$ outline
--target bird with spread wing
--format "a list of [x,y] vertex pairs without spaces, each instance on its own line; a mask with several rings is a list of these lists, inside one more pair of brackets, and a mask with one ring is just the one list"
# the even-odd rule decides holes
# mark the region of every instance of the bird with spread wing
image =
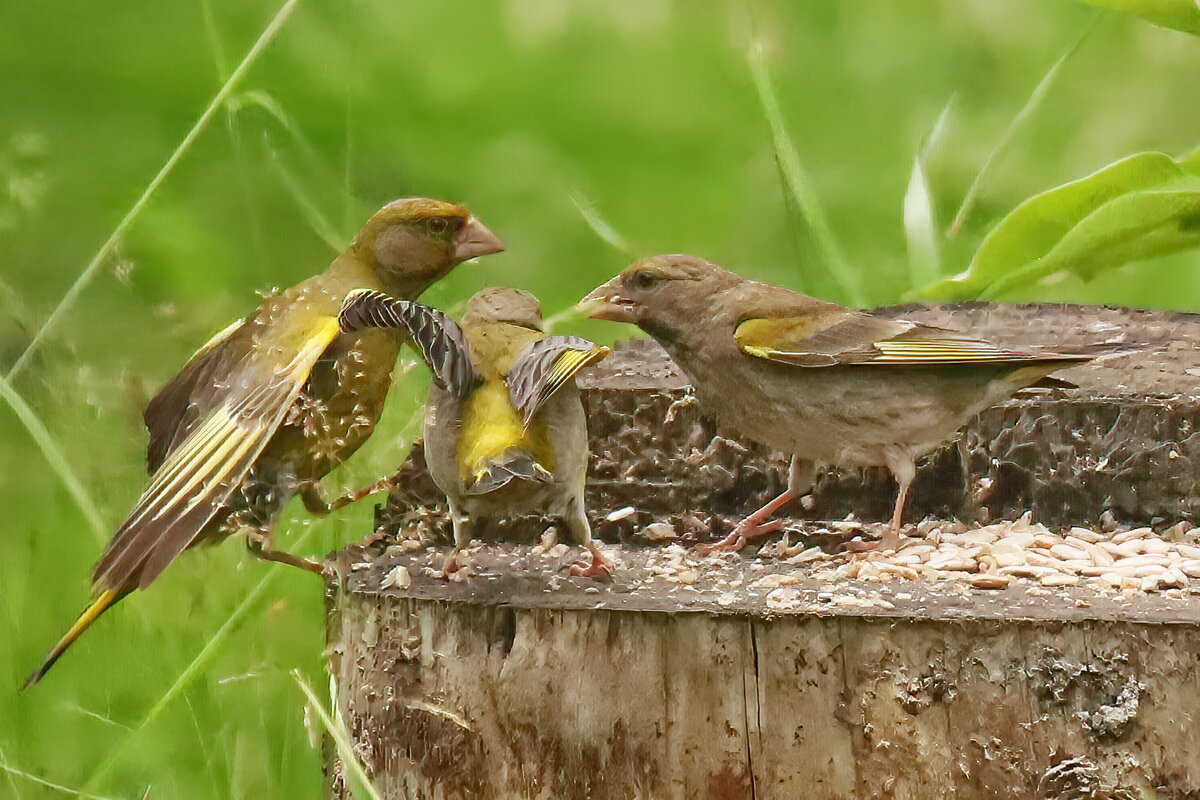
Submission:
[[471,296],[461,326],[439,312],[377,293],[365,293],[348,303],[341,316],[344,330],[397,326],[408,332],[433,372],[425,419],[425,454],[430,475],[448,498],[455,544],[440,573],[445,577],[459,568],[460,551],[470,542],[473,518],[536,514],[561,517],[592,558],[588,566],[573,565],[571,574],[607,578],[613,567],[592,537],[583,497],[588,459],[587,429],[583,406],[573,379],[578,370],[607,356],[610,350],[576,337],[548,336],[543,333],[540,303],[532,294],[513,288],[490,288]]
[[276,517],[291,498],[299,494],[310,511],[326,514],[332,506],[321,498],[318,481],[357,450],[373,431],[392,381],[392,372],[405,336],[398,330],[379,329],[345,332],[337,320],[345,299],[359,290],[382,290],[396,296],[414,298],[464,260],[502,251],[505,245],[462,206],[420,197],[393,201],[371,216],[349,247],[322,273],[267,299],[250,315],[230,326],[204,345],[149,403],[143,416],[150,435],[147,456],[150,481],[96,564],[92,577],[95,599],[30,676],[25,686],[37,683],[66,650],[104,612],[133,590],[146,588],[185,548],[242,532],[256,556],[320,572],[319,565],[272,548],[271,532]]
[[779,521],[767,521],[783,506],[811,490],[817,464],[850,467],[886,466],[900,484],[893,515],[879,546],[888,549],[897,547],[905,503],[917,459],[947,441],[975,414],[1054,372],[1122,349],[1105,343],[1073,354],[1015,349],[909,321],[857,311],[773,285],[748,280],[697,257],[668,254],[639,261],[581,301],[593,318],[633,323],[659,342],[691,380],[699,403],[727,430],[792,456],[786,491],[740,522],[728,537],[707,549],[738,550],[752,538],[780,529]]

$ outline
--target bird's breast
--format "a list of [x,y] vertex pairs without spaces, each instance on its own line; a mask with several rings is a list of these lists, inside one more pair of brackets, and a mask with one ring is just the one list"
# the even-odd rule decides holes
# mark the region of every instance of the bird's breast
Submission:
[[281,429],[272,440],[265,455],[287,464],[298,480],[318,480],[356,451],[371,434],[383,410],[401,344],[401,338],[390,330],[371,330],[339,336],[317,362],[300,396]]

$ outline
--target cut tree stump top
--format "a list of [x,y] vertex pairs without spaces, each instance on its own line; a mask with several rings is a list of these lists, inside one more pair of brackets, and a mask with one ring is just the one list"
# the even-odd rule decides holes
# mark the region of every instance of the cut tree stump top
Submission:
[[[503,606],[518,609],[601,610],[632,612],[705,613],[770,619],[790,615],[843,616],[935,620],[1055,621],[1110,620],[1149,624],[1200,625],[1200,581],[1186,591],[1123,593],[1095,585],[1059,586],[1050,591],[1036,582],[1015,581],[1002,591],[970,587],[965,574],[943,573],[940,579],[874,581],[843,579],[834,581],[815,577],[824,564],[799,568],[783,559],[701,558],[672,549],[621,546],[606,549],[619,563],[616,576],[607,583],[568,575],[568,566],[580,559],[576,548],[565,554],[532,552],[528,546],[505,544],[477,546],[466,552],[470,567],[464,578],[447,582],[424,571],[439,568],[445,551],[388,552],[385,542],[348,547],[329,562],[343,578],[342,592],[375,602],[398,598]],[[694,571],[687,581],[655,575],[652,569],[665,566]],[[388,579],[398,567],[406,571],[408,585],[398,586]],[[848,561],[845,554],[832,563]]]

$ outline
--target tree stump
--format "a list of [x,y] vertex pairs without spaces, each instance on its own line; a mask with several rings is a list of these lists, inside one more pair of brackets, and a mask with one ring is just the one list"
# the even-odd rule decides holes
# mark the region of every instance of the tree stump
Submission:
[[[1162,349],[1063,372],[1078,388],[1027,392],[978,416],[956,443],[925,459],[912,500],[927,539],[887,559],[855,559],[837,551],[842,538],[870,528],[842,516],[883,519],[895,487],[874,472],[826,473],[802,515],[828,521],[794,519],[787,541],[770,543],[757,555],[699,558],[680,545],[717,535],[784,485],[786,458],[718,436],[661,350],[642,341],[620,350],[583,379],[594,453],[588,501],[598,531],[621,566],[611,583],[567,576],[576,553],[543,537],[546,520],[501,520],[483,529],[490,543],[469,551],[470,575],[449,583],[422,574],[442,556],[421,543],[445,537],[446,519],[417,449],[404,467],[374,537],[330,557],[328,652],[339,706],[364,765],[383,797],[420,799],[897,798],[1200,798],[1200,543],[1188,528],[1199,511],[1200,317],[1089,307],[968,304],[888,309],[892,313],[1014,344],[1055,346],[1101,340],[1159,342]],[[342,766],[331,750],[327,774],[331,797],[347,797]]]

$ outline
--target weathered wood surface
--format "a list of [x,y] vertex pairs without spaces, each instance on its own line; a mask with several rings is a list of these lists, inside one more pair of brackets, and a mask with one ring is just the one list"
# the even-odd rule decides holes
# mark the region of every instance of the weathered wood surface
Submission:
[[[1152,594],[1018,584],[1000,592],[971,589],[964,580],[869,582],[768,558],[710,559],[663,578],[664,552],[637,533],[652,521],[670,519],[684,539],[708,538],[783,486],[785,458],[717,436],[662,353],[645,342],[612,356],[584,380],[594,454],[588,499],[601,536],[626,543],[613,551],[621,566],[614,581],[602,585],[566,575],[577,554],[499,543],[470,552],[468,579],[447,583],[421,574],[442,555],[395,541],[443,536],[445,519],[417,452],[401,469],[400,487],[380,514],[379,536],[331,557],[327,650],[339,706],[367,770],[387,800],[583,799],[1014,798],[1124,800],[1200,798],[1200,586]],[[959,444],[934,455],[920,470],[912,512],[975,519],[1013,518],[1028,510],[1048,525],[1096,521],[1103,510],[1130,525],[1195,520],[1200,514],[1197,467],[1200,457],[1200,324],[1195,316],[1092,308],[970,305],[897,310],[911,318],[1012,343],[1060,348],[1096,340],[1156,341],[1164,348],[1065,372],[1079,389],[1027,393],[979,416]],[[832,472],[821,479],[809,517],[882,519],[895,489],[882,475]],[[503,540],[533,540],[547,528],[543,520],[495,522],[480,533]],[[347,797],[339,762],[330,759],[330,796]],[[636,511],[620,522],[605,522],[605,514],[628,505]]]
[[[1021,586],[998,592],[967,591],[955,584],[802,581],[788,586],[788,604],[779,604],[767,576],[787,572],[785,563],[738,558],[704,572],[693,586],[646,578],[650,548],[620,548],[621,571],[611,585],[566,576],[567,558],[544,558],[519,545],[495,545],[469,555],[476,574],[449,584],[420,574],[440,553],[386,554],[382,542],[345,551],[333,562],[344,581],[329,600],[329,656],[342,712],[376,786],[386,798],[492,798],[763,800],[867,798],[1190,798],[1200,793],[1200,614],[1197,595],[1104,595],[1082,587],[1047,593]],[[397,565],[408,570],[410,586],[380,588]],[[334,797],[346,797],[336,763],[328,775]]]

